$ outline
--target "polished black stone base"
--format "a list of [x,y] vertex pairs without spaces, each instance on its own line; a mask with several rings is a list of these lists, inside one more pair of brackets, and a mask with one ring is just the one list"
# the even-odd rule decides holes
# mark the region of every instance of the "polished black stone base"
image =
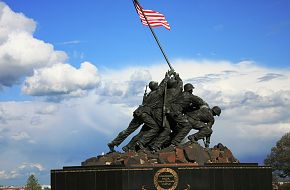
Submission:
[[124,167],[112,166],[65,167],[61,170],[51,170],[51,184],[52,190],[152,190],[156,189],[161,190],[245,190],[272,190],[272,171],[270,167],[259,166],[256,164],[220,164],[200,166],[196,166],[192,164],[165,164],[161,165],[147,166],[137,166],[128,168]]

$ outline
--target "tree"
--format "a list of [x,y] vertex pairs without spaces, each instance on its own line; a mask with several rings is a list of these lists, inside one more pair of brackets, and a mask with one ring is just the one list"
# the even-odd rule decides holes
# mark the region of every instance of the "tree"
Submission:
[[40,183],[39,185],[38,181],[34,175],[32,173],[32,176],[31,174],[27,180],[26,187],[25,185],[25,190],[40,190],[42,189]]
[[273,169],[275,174],[278,174],[278,176],[283,178],[290,177],[290,132],[287,132],[276,144],[276,146],[271,149],[271,152],[264,161],[264,164],[272,166]]

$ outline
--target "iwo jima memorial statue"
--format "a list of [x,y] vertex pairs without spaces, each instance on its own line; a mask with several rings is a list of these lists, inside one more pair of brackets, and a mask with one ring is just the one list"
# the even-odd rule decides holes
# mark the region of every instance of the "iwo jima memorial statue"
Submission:
[[[143,24],[148,26],[154,37],[169,67],[164,78],[160,83],[151,80],[148,85],[151,92],[147,93],[147,85],[141,105],[133,113],[133,117],[127,128],[119,133],[115,139],[108,143],[109,150],[107,154],[87,159],[81,166],[73,166],[51,171],[51,182],[52,190],[176,190],[272,190],[272,175],[270,167],[260,166],[255,163],[240,163],[228,148],[220,143],[210,148],[210,140],[216,115],[220,116],[223,110],[218,106],[210,107],[208,103],[201,98],[193,94],[194,87],[191,83],[184,84],[178,73],[173,68],[164,52],[152,27],[164,26],[167,30],[171,28],[162,13],[143,9],[137,0],[132,1]],[[125,139],[140,127],[140,131],[121,149],[125,152],[116,152],[114,147],[120,145]],[[192,129],[197,131],[194,134],[187,136]],[[203,141],[202,145],[198,144],[199,140]]]

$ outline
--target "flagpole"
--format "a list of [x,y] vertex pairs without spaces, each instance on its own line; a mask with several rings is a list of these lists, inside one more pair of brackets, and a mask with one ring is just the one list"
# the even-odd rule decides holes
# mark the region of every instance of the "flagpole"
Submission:
[[151,32],[154,37],[154,38],[158,45],[168,65],[171,70],[174,70],[169,61],[169,60],[166,55],[156,35],[154,31],[149,23],[147,18],[145,14],[144,13],[144,12],[139,3],[138,0],[133,0],[133,3],[135,8],[138,14],[138,12],[136,8],[135,3],[140,7],[143,15],[149,27]]
[[[147,18],[145,14],[138,1],[139,0],[133,0],[133,3],[138,15],[138,12],[135,4],[137,4],[140,8],[145,19],[149,27],[152,34],[153,34],[154,38],[156,41],[166,61],[168,65],[171,70],[174,70],[169,61],[159,41],[154,31],[149,23]],[[163,100],[162,115],[162,127],[166,128],[166,116],[165,112],[167,92],[167,82],[165,85]]]

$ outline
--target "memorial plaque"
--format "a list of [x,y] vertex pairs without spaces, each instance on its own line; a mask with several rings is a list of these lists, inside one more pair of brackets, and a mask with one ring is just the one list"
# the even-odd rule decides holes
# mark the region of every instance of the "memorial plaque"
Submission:
[[155,190],[153,189],[162,190],[272,190],[272,168],[265,166],[259,166],[256,164],[246,164],[240,163],[238,164],[208,164],[204,166],[188,166],[180,164],[170,164],[162,167],[158,166],[147,167],[143,166],[136,167],[108,166],[80,166],[64,167],[63,169],[51,171],[51,189],[54,190]]
[[179,180],[177,173],[173,169],[169,168],[161,168],[155,173],[154,178],[154,184],[157,190],[175,190],[178,184],[178,180]]

